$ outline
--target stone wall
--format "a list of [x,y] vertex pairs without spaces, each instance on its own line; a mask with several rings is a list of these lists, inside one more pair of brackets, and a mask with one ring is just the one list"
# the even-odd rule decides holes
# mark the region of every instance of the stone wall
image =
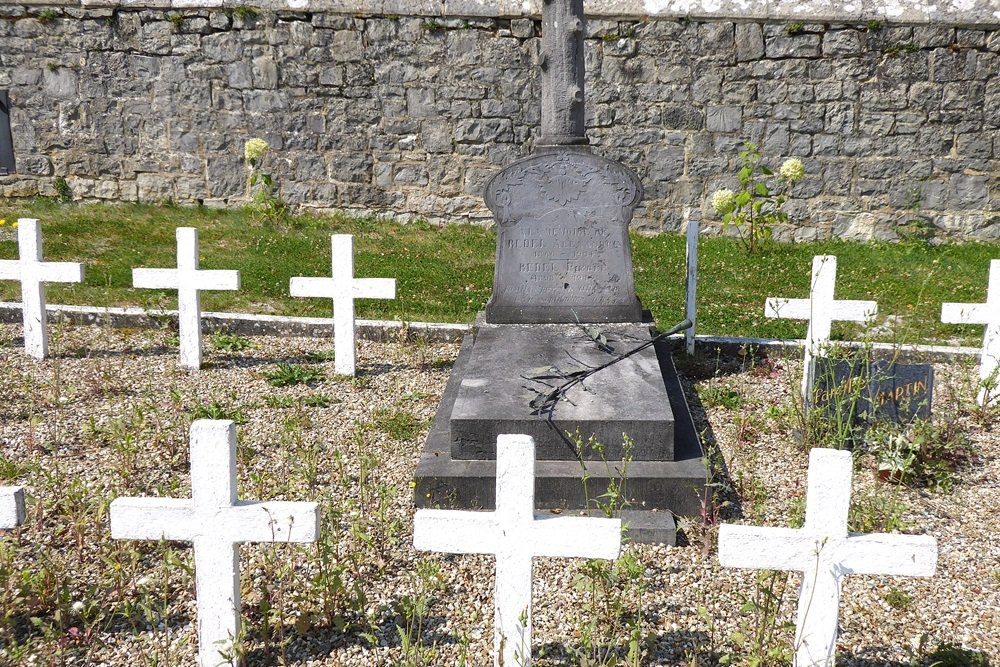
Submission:
[[[263,137],[274,149],[266,162],[287,201],[305,208],[377,211],[438,221],[489,220],[480,192],[489,175],[530,151],[539,126],[538,16],[443,16],[347,15],[331,11],[105,7],[70,4],[3,5],[0,9],[0,90],[10,90],[17,174],[0,177],[0,196],[53,195],[60,177],[81,200],[171,201],[223,207],[242,204],[246,172],[241,148],[248,137]],[[622,160],[638,172],[646,190],[646,205],[637,211],[635,226],[648,230],[676,230],[691,216],[718,225],[706,201],[715,188],[733,184],[737,154],[744,139],[758,142],[770,163],[789,155],[803,158],[810,176],[797,186],[786,237],[893,238],[899,226],[933,225],[941,236],[1000,239],[1000,18],[973,25],[904,25],[879,18],[846,22],[602,17],[599,11],[588,23],[588,132],[597,153]]]

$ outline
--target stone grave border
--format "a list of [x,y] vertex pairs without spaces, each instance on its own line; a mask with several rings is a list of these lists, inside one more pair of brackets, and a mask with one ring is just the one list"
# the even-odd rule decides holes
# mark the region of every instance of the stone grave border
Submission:
[[[297,317],[233,313],[202,312],[203,330],[207,333],[221,333],[250,336],[262,335],[330,338],[335,334],[332,319],[323,317]],[[178,315],[177,310],[150,310],[134,307],[99,307],[47,304],[46,311],[52,322],[64,322],[75,325],[102,325],[120,328],[153,329],[177,325]],[[462,324],[358,319],[356,323],[357,337],[368,340],[385,341],[405,340],[409,337],[421,337],[432,342],[459,342],[473,330],[473,324]],[[897,347],[886,343],[877,343],[871,346],[875,352],[897,352],[896,358],[900,361],[929,362],[945,362],[971,357],[978,358],[982,347],[908,344]],[[744,346],[801,353],[805,340],[698,335],[695,344],[703,350],[735,352]],[[21,302],[0,302],[0,323],[17,324],[22,320]],[[861,347],[863,343],[852,341],[836,341],[847,348]],[[675,334],[669,339],[684,342],[684,334]]]

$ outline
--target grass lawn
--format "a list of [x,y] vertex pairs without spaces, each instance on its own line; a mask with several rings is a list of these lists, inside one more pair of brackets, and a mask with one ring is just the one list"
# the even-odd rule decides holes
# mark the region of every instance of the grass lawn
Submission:
[[[16,238],[10,226],[17,217],[36,217],[42,221],[46,260],[81,261],[87,265],[84,285],[49,285],[49,303],[100,306],[177,307],[173,292],[131,288],[132,267],[175,267],[175,227],[198,227],[202,269],[240,269],[243,287],[237,292],[205,292],[202,297],[204,310],[271,314],[329,316],[329,300],[290,298],[287,287],[291,276],[325,276],[330,274],[330,233],[354,233],[357,277],[396,277],[398,298],[394,300],[363,300],[357,303],[358,317],[416,321],[471,322],[491,293],[496,235],[490,230],[470,225],[434,226],[424,223],[398,224],[370,218],[298,217],[282,230],[255,224],[245,212],[144,205],[76,205],[37,200],[1,205],[0,259],[16,258]],[[836,241],[770,246],[750,257],[736,239],[707,237],[701,241],[699,281],[699,334],[763,337],[804,337],[805,323],[763,318],[763,303],[767,296],[806,297],[813,254],[838,255],[837,298],[877,300],[880,323],[895,322],[874,338],[892,342],[955,343],[975,344],[982,336],[982,327],[945,325],[940,322],[941,302],[983,302],[990,259],[1000,258],[1000,244],[968,244],[931,247],[921,243],[851,243]],[[683,318],[684,240],[680,235],[631,236],[637,293],[663,328]],[[857,324],[835,324],[834,338],[858,338],[863,332]],[[0,282],[0,300],[20,301],[19,285],[10,281]]]

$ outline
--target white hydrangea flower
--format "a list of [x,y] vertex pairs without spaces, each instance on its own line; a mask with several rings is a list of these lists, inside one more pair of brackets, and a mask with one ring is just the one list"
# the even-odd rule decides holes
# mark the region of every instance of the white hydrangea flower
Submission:
[[732,190],[723,188],[716,191],[712,196],[711,202],[714,210],[718,215],[723,215],[729,212],[735,207],[736,195]]
[[269,148],[268,142],[258,138],[252,138],[246,142],[244,150],[246,160],[253,163],[258,162],[265,155]]
[[795,183],[801,180],[805,177],[805,168],[803,162],[797,158],[789,158],[783,162],[779,170],[780,176],[791,183]]

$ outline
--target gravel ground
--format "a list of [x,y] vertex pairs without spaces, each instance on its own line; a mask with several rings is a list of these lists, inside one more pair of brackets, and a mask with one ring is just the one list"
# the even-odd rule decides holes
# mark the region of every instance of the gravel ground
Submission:
[[[412,548],[411,480],[421,444],[458,350],[455,344],[359,342],[357,379],[334,377],[330,340],[254,337],[245,350],[223,351],[206,341],[206,368],[194,373],[178,370],[171,333],[70,326],[54,330],[53,359],[37,363],[20,353],[20,327],[0,325],[0,482],[25,484],[30,497],[27,525],[0,537],[0,596],[0,660],[23,665],[193,665],[195,637],[191,551],[187,546],[110,540],[106,504],[119,495],[190,495],[186,432],[195,416],[238,418],[241,499],[318,500],[323,508],[324,537],[318,546],[248,545],[242,548],[245,636],[242,646],[249,665],[488,665],[491,645],[492,560],[488,557],[417,554]],[[998,418],[976,421],[970,411],[975,368],[967,364],[938,365],[934,414],[957,418],[972,440],[977,460],[963,469],[951,495],[880,483],[864,458],[855,477],[855,496],[894,497],[903,504],[906,530],[936,536],[940,549],[937,575],[930,579],[853,576],[844,581],[839,663],[870,665],[921,663],[920,637],[932,648],[945,641],[1000,660],[1000,473]],[[629,647],[620,616],[640,618],[642,665],[712,664],[728,653],[736,663],[748,658],[739,633],[752,636],[756,623],[740,607],[759,590],[757,572],[725,570],[717,565],[712,529],[697,518],[687,523],[678,548],[633,544],[628,552],[644,573],[633,577],[606,573],[607,593],[592,594],[582,561],[537,559],[533,648],[539,665],[586,664],[590,620],[624,653]],[[748,370],[745,363],[713,357],[681,366],[706,441],[723,455],[721,520],[785,526],[804,491],[807,453],[794,443],[787,411],[800,369],[793,360],[768,361]],[[325,372],[325,379],[283,387],[271,386],[264,377],[280,361]],[[774,625],[778,640],[791,637],[786,625],[795,608],[797,577],[788,578]],[[407,646],[396,626],[406,627],[414,609],[421,621]],[[721,394],[738,396],[734,402],[707,400]]]

